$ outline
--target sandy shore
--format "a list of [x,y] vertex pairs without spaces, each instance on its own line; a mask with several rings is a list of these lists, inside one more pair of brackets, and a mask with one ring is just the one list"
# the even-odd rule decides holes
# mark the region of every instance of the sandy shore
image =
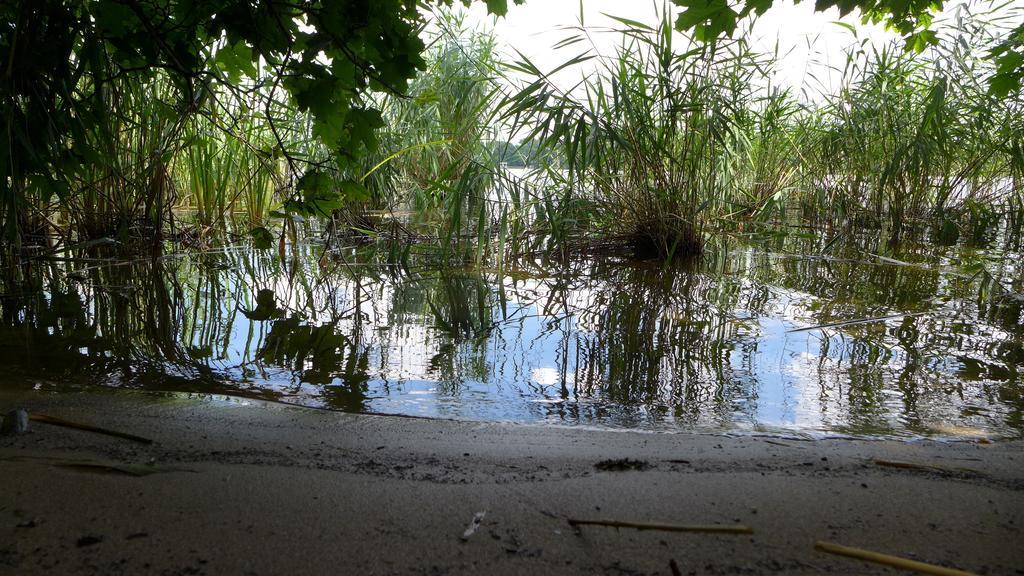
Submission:
[[[103,393],[59,395],[0,393],[0,410],[16,407],[153,438],[151,445],[33,422],[29,434],[0,438],[0,574],[670,574],[673,559],[682,574],[882,574],[894,571],[814,551],[815,540],[827,540],[984,574],[1024,574],[1024,443],[959,443],[788,439],[687,434],[652,434],[343,414],[232,399]],[[567,518],[627,520],[684,524],[748,524],[753,535],[687,534],[594,527],[570,528]],[[878,466],[878,459],[928,464],[940,469],[924,470]],[[616,470],[605,461],[630,457],[640,469]],[[478,529],[465,542],[461,537],[478,512],[486,512]]]

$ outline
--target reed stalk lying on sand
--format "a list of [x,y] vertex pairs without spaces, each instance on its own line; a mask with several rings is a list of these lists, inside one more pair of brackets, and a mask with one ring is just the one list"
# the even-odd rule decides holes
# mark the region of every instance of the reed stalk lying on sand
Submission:
[[973,576],[972,573],[894,556],[853,547],[844,546],[830,542],[819,541],[814,544],[816,549],[828,553],[850,557],[903,570],[907,570],[923,574],[938,576]]
[[675,532],[693,532],[735,534],[752,534],[754,529],[744,524],[727,525],[684,525],[608,520],[597,519],[593,520],[568,519],[568,523],[574,527],[588,525],[619,528],[630,528],[640,530],[649,530]]

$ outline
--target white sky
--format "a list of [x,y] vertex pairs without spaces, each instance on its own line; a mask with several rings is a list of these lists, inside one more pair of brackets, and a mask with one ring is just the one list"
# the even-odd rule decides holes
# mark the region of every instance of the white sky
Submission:
[[[773,52],[777,41],[779,53],[775,82],[795,88],[808,87],[812,94],[828,89],[838,76],[828,74],[828,65],[841,66],[845,60],[844,49],[857,41],[848,29],[832,23],[840,19],[838,9],[832,9],[823,13],[814,11],[814,0],[806,0],[796,5],[791,0],[781,0],[758,20],[753,28],[753,46],[760,51]],[[583,50],[579,44],[556,52],[551,46],[571,33],[560,28],[577,25],[580,9],[580,0],[527,0],[523,5],[515,5],[509,0],[508,15],[496,20],[489,16],[482,2],[474,3],[468,14],[467,23],[470,27],[489,24],[495,31],[505,54],[514,54],[512,48],[522,52],[543,70],[549,70]],[[662,1],[636,0],[583,0],[584,24],[595,29],[615,27],[618,23],[602,15],[609,14],[651,24],[656,22]],[[858,37],[880,45],[899,37],[881,27],[861,24],[858,14],[854,12],[841,20],[856,26]],[[619,34],[594,34],[598,49],[610,57],[620,42]],[[561,76],[560,82],[573,83],[594,67],[577,69]],[[952,1],[944,14],[952,14],[957,1]]]

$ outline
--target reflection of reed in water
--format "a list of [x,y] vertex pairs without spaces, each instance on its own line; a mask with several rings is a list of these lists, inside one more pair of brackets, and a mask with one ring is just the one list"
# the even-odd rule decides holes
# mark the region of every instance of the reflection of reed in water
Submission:
[[[579,330],[566,336],[573,341],[565,347],[571,351],[569,379],[575,383],[574,393],[577,398],[600,398],[609,403],[643,408],[680,422],[709,424],[715,421],[729,421],[736,410],[756,410],[757,391],[741,362],[734,366],[733,354],[750,354],[753,344],[731,318],[739,293],[705,275],[677,270],[667,271],[655,266],[613,267],[597,275],[607,279],[601,291],[595,291],[578,316]],[[740,397],[745,400],[742,407],[734,401]]]
[[[65,384],[98,383],[152,389],[234,393],[356,410],[378,410],[381,402],[401,412],[414,388],[437,414],[442,404],[461,414],[627,425],[755,425],[767,418],[839,430],[884,432],[927,431],[940,422],[1022,429],[1022,394],[1017,373],[1023,360],[1019,301],[995,295],[996,287],[1020,285],[1011,272],[996,272],[991,280],[953,274],[925,254],[909,253],[903,265],[863,259],[870,246],[818,256],[794,256],[808,247],[767,243],[760,249],[708,250],[701,261],[689,264],[627,263],[613,259],[582,259],[565,264],[518,262],[504,270],[473,271],[424,265],[397,269],[370,249],[323,254],[317,246],[296,246],[282,260],[275,253],[232,249],[184,255],[143,255],[126,261],[104,260],[104,253],[80,254],[92,260],[31,262],[20,284],[8,284],[0,304],[0,359],[20,376]],[[947,312],[785,335],[794,322],[807,326],[898,312],[927,311],[944,301],[953,303]],[[489,409],[473,413],[474,402]]]

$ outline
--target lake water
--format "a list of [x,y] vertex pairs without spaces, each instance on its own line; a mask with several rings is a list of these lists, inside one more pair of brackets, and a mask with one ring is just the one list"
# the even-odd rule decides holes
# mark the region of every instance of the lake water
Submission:
[[22,268],[20,280],[5,284],[0,302],[0,360],[5,368],[4,386],[69,391],[96,386],[238,395],[348,411],[454,418],[658,430],[766,431],[798,434],[968,437],[981,436],[1020,437],[1024,428],[1024,389],[1019,376],[1024,357],[1022,254],[997,245],[938,247],[910,242],[893,251],[875,239],[833,244],[796,234],[735,237],[711,245],[700,259],[669,264],[610,256],[583,256],[567,264],[526,259],[494,269],[439,267],[415,256],[405,265],[389,265],[379,249],[298,244],[282,254],[242,246],[169,254],[112,250],[39,259]]

